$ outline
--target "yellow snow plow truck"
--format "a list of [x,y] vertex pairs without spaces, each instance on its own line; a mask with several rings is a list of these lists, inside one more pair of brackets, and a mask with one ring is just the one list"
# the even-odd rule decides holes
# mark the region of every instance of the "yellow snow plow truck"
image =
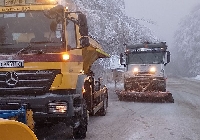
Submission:
[[146,42],[141,44],[126,45],[126,49],[125,54],[121,54],[120,59],[120,63],[126,67],[126,70],[124,74],[124,90],[115,92],[118,94],[119,100],[125,100],[123,99],[130,100],[140,102],[174,102],[172,95],[169,91],[166,91],[166,77],[164,68],[166,64],[170,62],[170,53],[171,52],[167,51],[167,46],[168,47],[165,42],[157,43],[150,43]]
[[[63,6],[61,1],[51,0],[4,0],[0,2],[0,110],[1,117],[5,119],[13,119],[27,124],[27,118],[23,121],[19,120],[21,113],[12,113],[23,107],[26,111],[21,114],[27,114],[27,111],[31,111],[33,120],[31,125],[32,129],[38,137],[37,133],[42,126],[52,127],[57,129],[47,134],[47,137],[40,135],[44,139],[50,139],[52,134],[53,139],[60,139],[55,135],[67,135],[67,132],[59,126],[65,126],[73,138],[85,138],[86,136],[89,115],[106,115],[108,103],[108,97],[107,88],[100,79],[96,80],[90,69],[93,62],[100,58],[107,58],[109,56],[96,41],[88,36],[88,29],[86,16],[79,11],[75,12],[70,12],[67,7]],[[5,123],[10,122],[5,120]]]

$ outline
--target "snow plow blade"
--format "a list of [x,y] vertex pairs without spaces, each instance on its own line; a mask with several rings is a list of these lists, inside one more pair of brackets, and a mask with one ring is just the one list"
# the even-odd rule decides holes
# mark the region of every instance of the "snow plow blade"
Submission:
[[37,140],[37,137],[36,136],[30,128],[26,125],[22,123],[17,121],[4,119],[0,118],[0,139],[3,140]]
[[141,92],[129,91],[125,91],[121,90],[123,91],[116,91],[116,95],[117,94],[120,101],[126,101],[143,102],[160,103],[174,103],[174,101],[173,97],[171,93],[167,91],[168,92]]

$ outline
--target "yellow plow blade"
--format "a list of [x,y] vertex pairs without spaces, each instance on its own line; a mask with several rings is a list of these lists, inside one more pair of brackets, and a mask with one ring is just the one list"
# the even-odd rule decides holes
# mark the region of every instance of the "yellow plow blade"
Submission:
[[37,140],[37,137],[36,136],[30,128],[26,125],[20,122],[12,120],[2,119],[0,117],[0,139],[3,140]]

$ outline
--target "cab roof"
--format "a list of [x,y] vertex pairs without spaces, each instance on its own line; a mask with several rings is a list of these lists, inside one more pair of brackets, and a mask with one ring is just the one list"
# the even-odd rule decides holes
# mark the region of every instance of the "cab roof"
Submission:
[[160,42],[158,43],[148,43],[134,44],[126,45],[126,49],[133,49],[146,48],[153,49],[160,48],[164,48],[162,49],[166,50],[168,46],[167,47],[166,42]]

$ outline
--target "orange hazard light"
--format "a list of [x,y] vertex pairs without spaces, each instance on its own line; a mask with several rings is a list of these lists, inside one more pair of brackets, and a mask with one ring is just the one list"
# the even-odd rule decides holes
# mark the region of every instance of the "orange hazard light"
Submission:
[[84,94],[86,91],[84,87],[82,87],[82,93]]
[[62,54],[62,59],[66,61],[67,60],[69,60],[70,56],[69,58],[69,54],[65,53]]

